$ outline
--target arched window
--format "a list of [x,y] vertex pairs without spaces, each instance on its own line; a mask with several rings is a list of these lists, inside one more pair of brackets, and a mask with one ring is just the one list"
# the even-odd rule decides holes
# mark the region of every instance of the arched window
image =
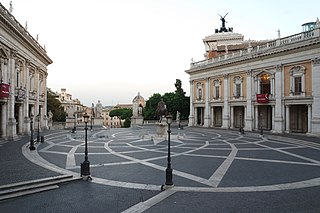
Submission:
[[260,77],[260,94],[270,94],[271,92],[271,88],[270,75],[268,74],[262,74]]

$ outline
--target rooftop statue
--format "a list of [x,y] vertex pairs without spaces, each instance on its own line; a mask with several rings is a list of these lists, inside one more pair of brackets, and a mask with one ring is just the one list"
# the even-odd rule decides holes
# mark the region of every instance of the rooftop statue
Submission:
[[216,33],[227,32],[232,32],[233,30],[233,28],[232,27],[226,28],[225,22],[226,24],[227,20],[226,22],[225,18],[228,14],[228,13],[223,16],[223,17],[219,14],[218,14],[220,17],[221,22],[222,20],[222,27],[221,25],[220,29],[216,29],[215,31]]
[[222,22],[222,28],[225,29],[225,22],[226,24],[225,17],[229,14],[227,13],[223,18],[222,16],[218,14],[221,18],[220,19]]

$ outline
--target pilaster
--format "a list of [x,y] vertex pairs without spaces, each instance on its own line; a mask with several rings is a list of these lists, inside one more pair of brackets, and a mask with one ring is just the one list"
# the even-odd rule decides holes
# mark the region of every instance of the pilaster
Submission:
[[204,125],[202,126],[206,127],[209,127],[210,125],[210,103],[209,105],[210,99],[210,87],[209,78],[207,78],[206,81],[206,88],[205,101],[204,118]]
[[229,91],[230,85],[229,80],[229,76],[230,75],[226,74],[224,76],[224,100],[223,115],[223,119],[222,128],[228,129],[229,127],[230,129],[230,115],[229,102]]
[[11,49],[11,53],[8,64],[9,64],[8,71],[9,69],[9,73],[10,92],[8,100],[8,120],[7,136],[9,139],[13,139],[16,138],[16,121],[14,117],[14,113],[15,95],[15,76],[16,70],[15,64],[17,51],[13,49]]
[[250,131],[253,130],[253,109],[252,109],[253,85],[252,70],[248,70],[247,73],[247,104],[245,108],[246,108],[245,113],[245,119],[244,130]]
[[276,66],[275,79],[275,85],[274,95],[276,103],[275,102],[275,107],[273,108],[274,112],[273,115],[274,115],[273,119],[274,121],[274,127],[271,131],[275,133],[279,133],[283,132],[284,125],[283,114],[284,113],[282,109],[283,109],[283,102],[282,97],[284,93],[284,81],[283,76],[284,76],[282,71],[283,67],[282,65],[278,65]]
[[194,107],[193,103],[194,99],[194,87],[193,83],[194,84],[192,80],[190,80],[190,106],[189,121],[188,126],[194,126]]
[[311,132],[313,134],[320,134],[320,82],[320,58],[314,58],[312,61],[312,94],[313,98],[312,113],[311,123],[312,127]]

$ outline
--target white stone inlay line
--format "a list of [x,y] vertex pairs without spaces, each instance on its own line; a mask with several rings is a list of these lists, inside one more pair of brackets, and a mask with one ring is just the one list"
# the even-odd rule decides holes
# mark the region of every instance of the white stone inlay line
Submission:
[[143,202],[141,202],[137,204],[122,212],[123,213],[141,213],[145,211],[156,204],[167,198],[176,192],[177,191],[172,190],[168,189],[170,190],[166,190],[151,198]]
[[78,149],[79,145],[74,147],[69,151],[68,155],[67,153],[66,165],[66,169],[72,168],[76,167],[75,154],[76,150]]
[[[149,166],[149,167],[163,171],[165,171],[166,168],[162,166],[157,165],[149,162],[147,162],[144,160],[137,159],[129,156],[124,155],[114,151],[109,147],[109,143],[113,141],[112,139],[105,144],[105,149],[110,152],[110,153],[122,158],[129,160],[133,162],[139,163],[143,165]],[[183,172],[175,170],[173,170],[173,174],[176,175],[181,176],[181,177],[195,181],[209,186],[212,186],[212,184],[206,179],[193,175]],[[206,146],[208,143],[209,142],[206,142]]]
[[231,152],[227,158],[225,160],[220,166],[209,179],[209,183],[210,181],[213,185],[213,187],[217,187],[228,170],[236,156],[238,150],[237,149],[234,145],[225,141],[227,143],[231,146]]

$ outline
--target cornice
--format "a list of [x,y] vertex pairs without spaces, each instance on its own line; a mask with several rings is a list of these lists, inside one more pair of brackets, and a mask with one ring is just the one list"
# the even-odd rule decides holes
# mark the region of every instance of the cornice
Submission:
[[246,61],[252,60],[256,60],[261,58],[283,53],[286,52],[293,51],[298,49],[305,48],[316,45],[320,45],[320,41],[319,37],[314,39],[310,40],[307,42],[285,46],[281,46],[276,48],[270,49],[268,51],[251,53],[241,56],[219,61],[213,62],[215,63],[210,63],[190,68],[190,69],[185,71],[186,73],[191,74],[199,72],[203,72],[205,70],[218,67],[224,66],[228,66],[239,63],[243,63]]
[[42,60],[46,65],[53,63],[52,61],[46,53],[45,49],[33,38],[25,28],[21,26],[21,25],[9,11],[0,3],[0,28],[2,28],[10,34],[15,39],[33,54],[38,58]]

